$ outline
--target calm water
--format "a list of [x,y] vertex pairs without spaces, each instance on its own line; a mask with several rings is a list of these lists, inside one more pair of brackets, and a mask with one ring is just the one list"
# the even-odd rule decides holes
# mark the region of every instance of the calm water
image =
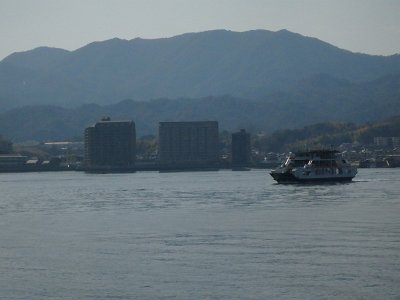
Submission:
[[400,169],[361,169],[354,183],[333,185],[276,185],[266,171],[234,172],[229,171],[182,173],[141,172],[134,174],[93,175],[76,172],[54,173],[0,174],[0,299],[268,299],[400,299]]

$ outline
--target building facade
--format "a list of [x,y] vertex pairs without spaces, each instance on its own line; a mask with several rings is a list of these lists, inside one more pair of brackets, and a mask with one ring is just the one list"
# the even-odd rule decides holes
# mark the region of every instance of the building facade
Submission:
[[400,137],[374,137],[374,144],[375,146],[388,147],[396,147],[400,146]]
[[232,166],[235,167],[243,167],[248,166],[251,162],[251,145],[250,134],[248,133],[243,129],[238,132],[232,134]]
[[129,170],[135,167],[136,147],[136,136],[135,123],[132,121],[112,121],[108,118],[103,118],[102,121],[96,123],[96,124],[85,129],[84,136],[84,144],[85,156],[84,165],[87,170]]
[[3,139],[1,135],[0,136],[0,154],[8,154],[12,152],[12,144],[11,142],[4,139]]
[[214,121],[205,121],[201,122],[159,122],[159,161],[161,165],[180,168],[203,167],[214,167],[218,165],[219,159],[219,150],[218,145],[219,141],[218,122]]

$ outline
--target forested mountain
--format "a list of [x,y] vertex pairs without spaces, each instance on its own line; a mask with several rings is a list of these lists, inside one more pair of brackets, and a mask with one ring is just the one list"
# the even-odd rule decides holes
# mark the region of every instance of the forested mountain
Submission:
[[226,130],[232,131],[244,128],[252,132],[263,131],[269,133],[279,129],[288,129],[299,128],[307,125],[329,121],[338,122],[350,122],[356,124],[380,120],[400,113],[400,75],[392,75],[368,82],[362,83],[353,83],[349,81],[335,78],[325,75],[319,75],[304,81],[284,92],[274,92],[254,100],[227,96],[214,97],[169,99],[164,98],[148,101],[141,101],[125,100],[119,103],[110,105],[87,104],[74,108],[65,108],[47,105],[28,106],[8,111],[0,114],[0,133],[13,141],[36,140],[60,140],[82,135],[85,127],[97,121],[102,117],[109,116],[113,119],[131,119],[135,121],[138,136],[149,134],[158,134],[158,122],[166,121],[214,120],[219,121],[221,131]]
[[[310,38],[284,30],[274,32],[263,30],[236,32],[220,30],[206,32],[190,33],[168,38],[147,40],[143,39],[124,40],[116,39],[92,43],[74,51],[43,47],[29,51],[13,54],[0,61],[0,111],[27,105],[45,104],[67,107],[76,107],[83,104],[92,103],[103,105],[113,104],[125,99],[135,99],[141,102],[163,97],[172,98],[202,98],[212,96],[217,97],[226,94],[245,99],[266,99],[268,95],[293,89],[301,93],[297,86],[304,81],[313,80],[310,84],[317,90],[322,88],[320,73],[350,84],[373,80],[387,75],[400,73],[400,55],[386,56],[374,56],[346,51],[314,38]],[[291,101],[295,101],[301,106],[303,98],[296,99],[296,95],[291,92]],[[318,92],[328,94],[326,90]],[[315,95],[314,101],[319,101]],[[334,98],[334,94],[327,97]]]

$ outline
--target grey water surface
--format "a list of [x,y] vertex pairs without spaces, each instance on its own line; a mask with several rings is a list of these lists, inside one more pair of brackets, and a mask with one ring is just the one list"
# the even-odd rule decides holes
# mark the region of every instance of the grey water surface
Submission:
[[79,172],[0,174],[0,299],[400,299],[400,169],[362,169],[352,183],[313,185],[276,185],[265,170],[168,173],[140,172],[133,174],[87,174]]

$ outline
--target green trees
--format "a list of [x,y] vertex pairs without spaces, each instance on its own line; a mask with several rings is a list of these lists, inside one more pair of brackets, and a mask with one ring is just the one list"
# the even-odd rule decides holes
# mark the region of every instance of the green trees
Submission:
[[352,123],[329,122],[325,123],[320,123],[304,127],[300,129],[287,130],[279,130],[263,137],[257,142],[261,149],[267,152],[283,152],[308,148],[335,146],[336,147],[343,143],[351,143],[358,142],[364,145],[368,145],[373,143],[373,138],[379,136],[387,137],[400,136],[400,115],[377,123],[369,123],[357,126]]

